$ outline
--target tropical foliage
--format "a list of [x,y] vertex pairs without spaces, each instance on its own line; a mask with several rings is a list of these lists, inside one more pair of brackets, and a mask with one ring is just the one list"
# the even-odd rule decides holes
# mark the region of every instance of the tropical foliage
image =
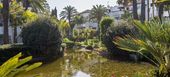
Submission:
[[69,21],[69,25],[73,19],[73,18],[77,12],[78,11],[74,8],[76,7],[69,6],[65,6],[67,7],[63,8],[63,10],[60,14],[60,17],[64,19],[67,19]]
[[[32,11],[37,12],[45,12],[46,9],[44,8],[48,8],[48,4],[47,4],[46,0],[10,0],[12,1],[6,0],[2,0],[2,9],[6,9],[4,10],[2,10],[2,14],[4,27],[4,35],[3,40],[4,44],[5,44],[9,43],[9,39],[8,26],[9,21],[7,20],[12,19],[19,19],[17,18],[16,18],[16,13],[18,18],[19,17],[18,14],[18,12],[22,10],[23,12],[24,10],[24,9],[21,9],[22,5],[25,9],[25,10],[26,11],[31,5]],[[14,18],[9,17],[11,13],[12,16]],[[13,35],[16,35],[16,27],[15,30],[15,34]],[[15,15],[12,14],[13,12]],[[12,9],[13,11],[10,10]],[[21,11],[20,14],[21,16]]]
[[44,12],[46,7],[47,1],[45,0],[17,0],[17,1],[22,3],[24,8],[26,9],[24,10],[28,10],[29,7],[31,7],[34,12]]
[[[158,77],[169,77],[170,73],[170,56],[169,45],[170,39],[169,34],[170,28],[169,23],[160,24],[159,22],[153,22],[155,21],[150,22],[146,22],[145,24],[140,23],[139,21],[135,21],[135,24],[138,29],[139,29],[140,33],[131,35],[128,35],[124,37],[117,37],[114,42],[120,48],[124,50],[135,52],[139,53],[144,56],[155,64],[156,68],[156,71],[155,76]],[[152,55],[153,57],[153,59],[145,55],[144,53],[148,53]]]
[[25,57],[27,58],[20,59],[22,55],[21,53],[18,54],[15,56],[11,58],[0,66],[0,77],[14,77],[19,74],[25,72],[29,71],[40,66],[41,65],[43,64],[40,62],[35,63],[31,65],[27,65],[24,63],[30,62],[28,61],[32,60],[32,59],[31,55],[30,57]]
[[94,5],[92,9],[91,8],[90,19],[97,21],[99,29],[98,28],[98,33],[100,30],[100,26],[99,25],[101,20],[104,15],[105,17],[107,12],[106,7],[103,6],[105,5]]
[[84,17],[80,15],[76,15],[74,18],[74,20],[73,20],[77,26],[83,24],[85,21]]
[[64,19],[68,20],[68,22],[70,26],[70,28],[69,33],[67,33],[68,36],[70,32],[71,36],[72,35],[73,27],[74,29],[74,24],[72,22],[74,18],[74,17],[77,13],[77,9],[76,11],[75,7],[69,5],[69,6],[64,7],[62,13],[61,11],[60,16],[63,20]]
[[66,37],[69,30],[70,29],[70,25],[69,24],[66,20],[62,19],[58,21],[58,23],[59,29],[63,37]]
[[17,26],[20,26],[24,24],[22,23],[26,23],[34,20],[37,18],[37,14],[33,12],[32,12],[29,10],[24,11],[24,9],[21,5],[16,2],[18,1],[13,0],[15,1],[11,1],[10,6],[9,12],[10,14],[10,21],[11,25],[14,29],[13,33],[14,32],[13,36],[14,34],[13,38],[13,42],[16,43],[17,43],[17,34],[18,36],[17,31]]

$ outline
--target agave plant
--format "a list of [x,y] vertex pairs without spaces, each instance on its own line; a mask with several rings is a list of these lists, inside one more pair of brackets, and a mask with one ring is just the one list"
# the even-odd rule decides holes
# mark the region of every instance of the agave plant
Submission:
[[14,77],[18,74],[20,73],[29,71],[40,66],[42,63],[40,62],[35,63],[31,65],[25,65],[25,63],[26,63],[32,59],[31,55],[30,57],[27,57],[23,59],[18,59],[23,55],[20,53],[15,56],[11,58],[3,64],[0,66],[0,77]]
[[[121,49],[133,52],[135,52],[139,53],[154,63],[156,67],[156,74],[155,72],[156,77],[170,77],[169,74],[170,76],[170,35],[169,37],[170,29],[170,23],[165,23],[161,24],[161,23],[155,21],[147,22],[146,22],[143,24],[138,21],[134,21],[135,26],[138,28],[139,32],[138,34],[127,35],[123,37],[117,37],[114,41],[115,44]],[[153,59],[149,57],[145,54],[143,53],[148,53],[152,55],[153,57]]]

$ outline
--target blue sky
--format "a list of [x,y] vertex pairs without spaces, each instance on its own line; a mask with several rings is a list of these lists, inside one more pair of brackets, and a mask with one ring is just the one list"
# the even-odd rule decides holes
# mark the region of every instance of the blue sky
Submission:
[[52,8],[56,7],[58,11],[58,15],[60,13],[65,6],[69,5],[73,6],[78,10],[76,11],[81,12],[88,9],[91,9],[93,5],[100,4],[105,5],[105,6],[109,5],[113,6],[116,5],[116,1],[118,0],[47,0],[47,1],[49,4],[51,9],[54,9]]

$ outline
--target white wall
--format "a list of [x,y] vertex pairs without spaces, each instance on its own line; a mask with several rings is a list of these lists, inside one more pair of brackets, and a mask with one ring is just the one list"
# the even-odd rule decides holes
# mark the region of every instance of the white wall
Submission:
[[[8,30],[9,34],[9,38],[10,42],[13,42],[13,32],[14,34],[13,29],[10,25]],[[19,27],[17,27],[17,35],[18,37],[21,32],[21,28]],[[3,34],[3,26],[0,26],[0,34]],[[18,39],[19,42],[21,42],[21,39]]]

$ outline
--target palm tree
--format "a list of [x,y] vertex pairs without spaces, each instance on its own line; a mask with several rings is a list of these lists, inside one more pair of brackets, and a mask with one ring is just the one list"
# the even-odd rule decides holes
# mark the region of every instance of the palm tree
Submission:
[[89,19],[95,19],[97,21],[98,27],[98,34],[100,31],[100,26],[99,25],[101,20],[103,16],[106,16],[106,11],[107,13],[106,7],[103,6],[105,5],[94,5],[92,9],[91,10],[90,16],[91,18]]
[[[61,11],[60,16],[63,20],[64,19],[68,20],[68,22],[70,26],[70,28],[71,28],[69,32],[72,37],[72,31],[74,27],[73,23],[72,25],[73,18],[77,13],[77,9],[76,11],[75,7],[69,5],[69,6],[64,7],[62,13]],[[69,35],[69,34],[68,33],[68,35]]]
[[45,5],[46,7],[47,1],[45,0],[18,0],[18,2],[22,2],[23,6],[23,8],[24,6],[26,11],[29,7],[31,7],[34,12],[43,12],[45,9]]
[[[8,23],[9,17],[9,3],[12,1],[10,0],[3,0],[2,2],[3,6],[2,10],[3,8],[2,13],[3,18],[4,32],[3,43],[5,44],[9,43],[9,39],[8,28],[9,21]],[[33,10],[38,11],[44,11],[44,5],[46,2],[46,0],[17,0],[19,3],[20,1],[24,3],[23,4],[25,8],[26,11],[30,5],[31,6]]]
[[144,23],[145,19],[145,12],[146,14],[145,7],[145,0],[141,0],[141,18],[140,18],[142,23]]
[[3,25],[4,29],[3,34],[3,42],[4,44],[8,44],[9,42],[9,40],[8,27],[9,13],[9,0],[4,0],[2,1],[3,5],[2,15],[3,17]]

